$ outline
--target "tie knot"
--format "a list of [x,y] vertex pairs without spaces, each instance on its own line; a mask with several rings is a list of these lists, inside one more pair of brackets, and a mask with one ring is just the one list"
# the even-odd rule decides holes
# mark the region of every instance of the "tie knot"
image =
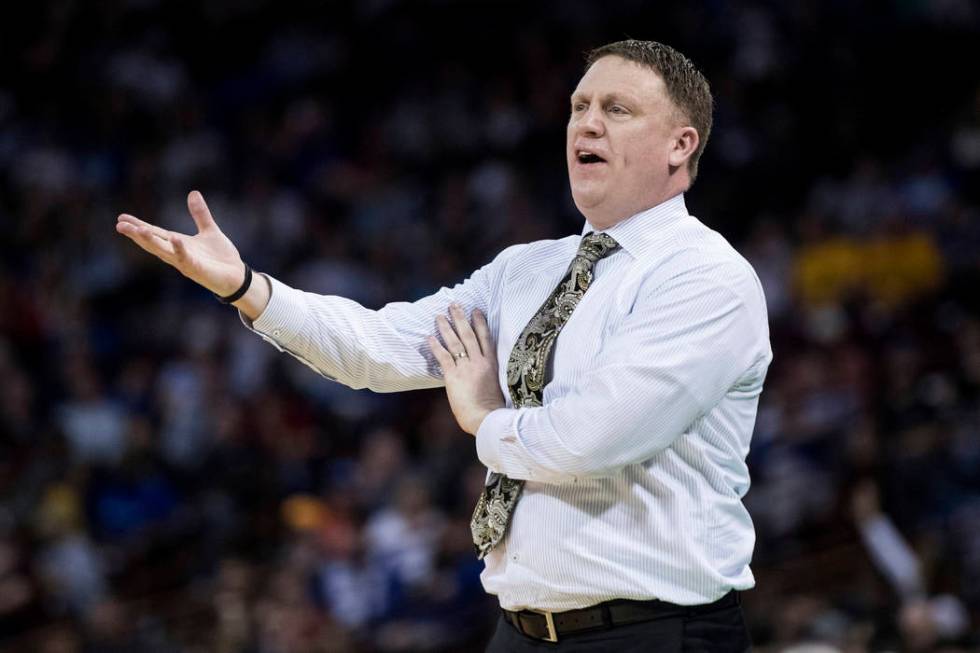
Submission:
[[593,263],[607,256],[620,248],[619,243],[612,237],[605,233],[590,232],[582,238],[577,255],[588,259]]

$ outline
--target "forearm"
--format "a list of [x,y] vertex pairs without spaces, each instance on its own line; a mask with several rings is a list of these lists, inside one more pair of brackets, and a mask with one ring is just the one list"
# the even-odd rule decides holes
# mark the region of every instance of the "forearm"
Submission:
[[250,321],[254,321],[260,316],[267,306],[271,297],[271,286],[269,280],[264,274],[256,273],[253,277],[253,281],[248,290],[243,297],[232,303],[240,312],[240,313]]
[[[485,418],[477,433],[477,452],[481,461],[491,469],[515,478],[555,484],[575,482],[581,479],[608,476],[627,465],[643,462],[669,446],[679,437],[702,410],[693,397],[678,384],[664,384],[659,387],[651,386],[648,397],[630,401],[620,396],[598,394],[594,397],[568,396],[540,407],[495,410]],[[651,399],[656,393],[662,400]]]
[[242,316],[243,323],[281,351],[288,352],[324,376],[353,388],[367,388],[379,392],[390,392],[443,386],[444,382],[438,364],[429,347],[428,338],[437,335],[436,315],[446,315],[450,304],[456,302],[468,316],[477,308],[487,317],[492,337],[496,338],[497,319],[490,307],[493,288],[507,258],[519,250],[515,247],[504,251],[492,262],[476,271],[467,279],[451,288],[443,288],[431,295],[413,302],[393,302],[374,312],[346,298],[306,293],[289,287],[271,277],[243,297]]
[[251,322],[243,312],[243,323],[279,350],[290,354],[325,377],[356,389],[367,388],[377,392],[390,392],[441,386],[442,382],[437,366],[426,348],[425,336],[435,331],[433,310],[427,306],[439,302],[427,297],[424,306],[405,304],[390,305],[379,311],[369,310],[348,299],[299,291],[269,277],[271,292],[265,309]]
[[612,474],[625,466],[645,462],[670,445],[698,419],[716,406],[736,386],[739,398],[752,402],[759,395],[770,355],[766,333],[759,328],[765,315],[747,311],[741,300],[724,286],[707,285],[699,289],[679,283],[672,288],[661,288],[650,302],[637,302],[628,320],[607,337],[597,357],[601,364],[574,372],[575,383],[565,382],[571,392],[545,401],[543,406],[490,412],[477,432],[477,450],[481,460],[491,469],[521,479],[559,483]]

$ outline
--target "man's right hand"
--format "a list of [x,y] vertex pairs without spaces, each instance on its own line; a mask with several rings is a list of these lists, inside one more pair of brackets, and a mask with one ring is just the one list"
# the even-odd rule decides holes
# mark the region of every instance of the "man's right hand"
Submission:
[[[193,190],[188,196],[188,208],[199,233],[192,236],[162,229],[128,214],[118,216],[116,231],[129,238],[142,248],[175,268],[185,276],[220,296],[230,295],[240,287],[244,279],[244,263],[236,247],[217,226],[201,194]],[[253,320],[261,313],[269,299],[268,284],[256,279],[244,297],[234,304]]]

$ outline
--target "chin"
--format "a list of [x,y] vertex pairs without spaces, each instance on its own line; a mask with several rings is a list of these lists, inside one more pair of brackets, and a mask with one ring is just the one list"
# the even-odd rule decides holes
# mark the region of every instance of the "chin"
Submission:
[[581,215],[588,220],[591,225],[596,226],[596,221],[600,219],[601,212],[594,206],[589,206],[576,202],[576,206]]
[[575,205],[577,209],[583,216],[588,217],[591,212],[592,206],[573,196],[573,200]]
[[573,189],[572,196],[573,200],[578,210],[584,214],[591,210],[593,210],[602,204],[603,198],[599,193],[591,193],[583,191],[575,192]]

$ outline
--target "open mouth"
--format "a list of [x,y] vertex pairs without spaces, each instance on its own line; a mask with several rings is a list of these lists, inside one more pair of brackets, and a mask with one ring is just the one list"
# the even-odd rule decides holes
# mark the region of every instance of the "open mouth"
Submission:
[[606,161],[600,156],[590,152],[581,151],[576,154],[577,161],[581,164],[588,165],[592,164],[605,163]]

